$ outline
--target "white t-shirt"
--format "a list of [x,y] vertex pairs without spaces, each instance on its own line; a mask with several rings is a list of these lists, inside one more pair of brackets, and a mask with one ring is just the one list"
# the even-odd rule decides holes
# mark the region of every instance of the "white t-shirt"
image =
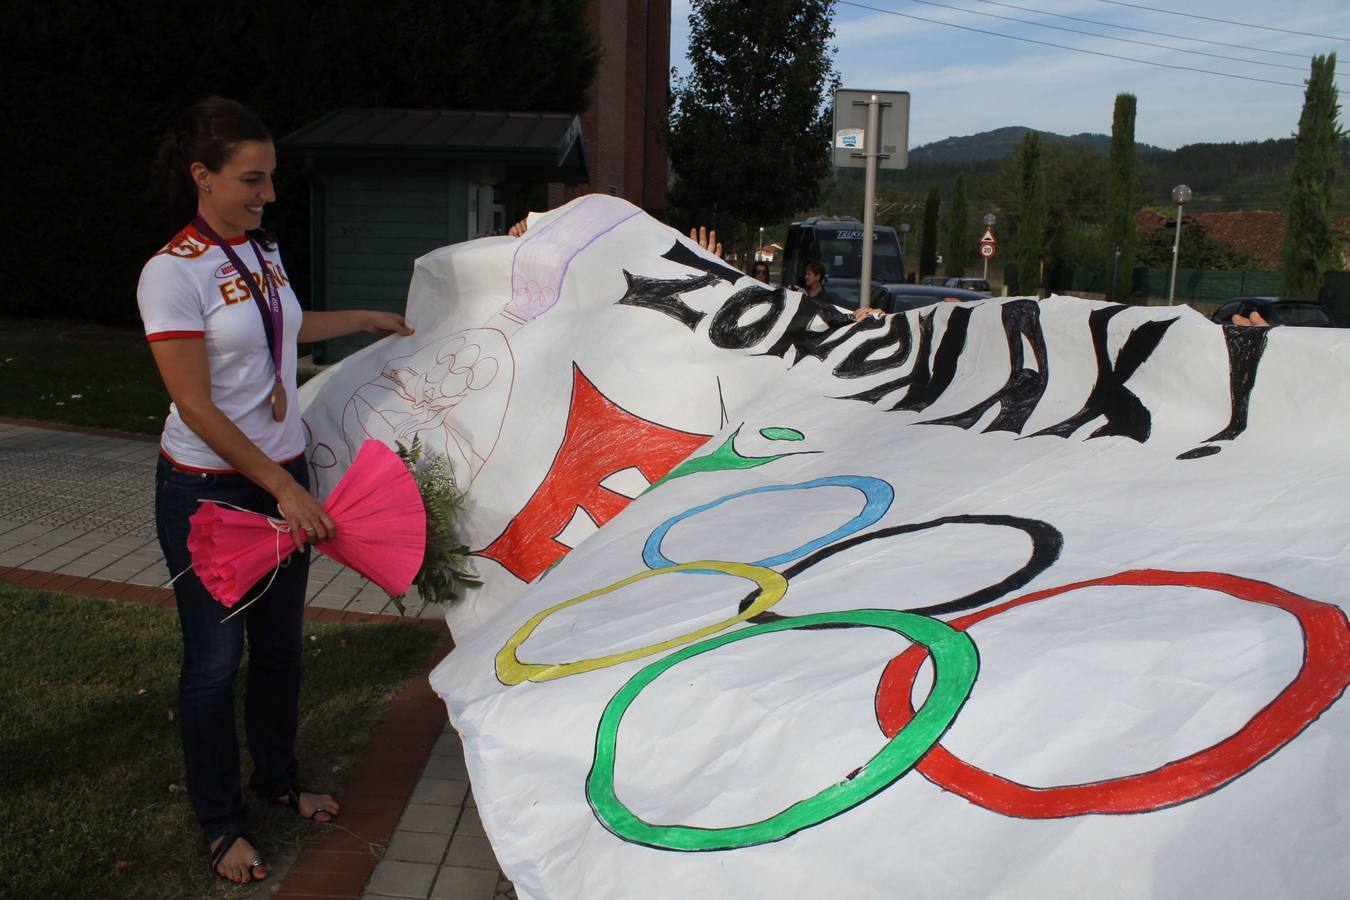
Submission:
[[[188,337],[204,338],[210,374],[212,402],[272,460],[283,463],[300,455],[306,448],[296,390],[297,340],[303,314],[276,251],[262,250],[268,273],[279,292],[283,314],[282,361],[281,379],[287,394],[287,414],[284,423],[273,420],[270,399],[276,377],[262,318],[245,282],[223,250],[189,225],[144,265],[136,294],[148,341]],[[232,468],[183,422],[175,404],[171,404],[161,440],[161,452],[174,464],[189,471],[232,472]],[[246,267],[257,267],[257,258],[244,237],[229,242]]]

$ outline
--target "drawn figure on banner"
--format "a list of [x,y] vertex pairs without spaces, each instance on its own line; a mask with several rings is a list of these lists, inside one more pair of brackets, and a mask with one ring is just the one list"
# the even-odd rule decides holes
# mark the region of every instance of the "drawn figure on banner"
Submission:
[[528,323],[549,311],[560,299],[563,281],[573,259],[600,237],[641,212],[625,202],[603,195],[591,195],[545,225],[523,235],[516,248],[512,263],[511,284],[511,299],[501,313],[516,323]]
[[[389,359],[377,377],[358,388],[342,410],[342,435],[352,458],[363,441],[373,438],[393,447],[398,442],[407,445],[418,435],[426,447],[449,459],[460,487],[467,489],[487,461],[499,437],[509,403],[514,376],[514,360],[506,336],[496,329],[483,328],[460,331],[444,340],[422,346],[409,355]],[[465,423],[475,423],[474,433],[467,432]]]

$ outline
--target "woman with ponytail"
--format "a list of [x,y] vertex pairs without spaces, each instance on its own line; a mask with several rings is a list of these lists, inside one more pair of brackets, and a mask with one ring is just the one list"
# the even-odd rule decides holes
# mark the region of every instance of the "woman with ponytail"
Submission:
[[[305,541],[330,538],[335,526],[309,490],[303,429],[296,394],[297,345],[364,330],[379,335],[413,333],[400,315],[375,310],[303,312],[290,286],[275,241],[262,227],[264,207],[274,200],[275,149],[268,130],[254,113],[234,101],[210,96],[193,105],[160,148],[159,163],[167,180],[175,236],[142,269],[137,298],[152,353],[172,402],[162,436],[156,482],[156,521],[159,540],[172,576],[184,644],[179,688],[180,722],[189,798],[205,834],[215,874],[238,883],[264,879],[268,875],[256,844],[247,838],[232,690],[248,634],[249,662],[245,700],[245,732],[253,767],[249,785],[263,800],[287,805],[306,818],[327,823],[341,811],[333,797],[302,788],[294,751],[298,712],[302,617],[309,559]],[[203,499],[226,503],[284,520],[300,552],[291,557],[243,614],[229,619],[190,570],[188,520]]]

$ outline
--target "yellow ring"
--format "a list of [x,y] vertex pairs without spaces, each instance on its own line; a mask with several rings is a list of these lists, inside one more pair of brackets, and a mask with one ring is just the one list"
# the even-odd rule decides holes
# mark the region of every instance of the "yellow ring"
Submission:
[[[509,686],[526,681],[543,682],[595,670],[638,659],[697,641],[751,618],[773,606],[786,592],[787,580],[776,571],[765,567],[733,562],[701,560],[644,571],[601,589],[565,601],[536,614],[509,638],[497,655],[495,665],[498,679]],[[548,616],[560,610],[609,593],[653,576],[694,570],[714,571],[751,580],[759,586],[759,594],[747,609],[724,621],[654,644],[614,654],[563,663],[539,663],[523,662],[515,655],[518,648]]]

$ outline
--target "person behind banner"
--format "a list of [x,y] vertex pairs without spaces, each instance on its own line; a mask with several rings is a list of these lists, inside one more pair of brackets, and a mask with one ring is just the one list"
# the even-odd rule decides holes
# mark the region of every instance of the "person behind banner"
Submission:
[[[253,767],[249,785],[260,796],[318,822],[331,821],[341,810],[332,796],[302,788],[295,753],[301,657],[301,629],[309,556],[305,541],[330,538],[335,525],[309,491],[303,427],[296,395],[297,346],[363,330],[380,336],[412,333],[401,315],[376,310],[303,311],[291,287],[275,241],[262,225],[264,209],[274,199],[275,150],[270,133],[256,114],[232,100],[209,96],[190,107],[160,148],[158,162],[167,180],[174,237],[143,266],[136,296],[151,351],[171,401],[160,443],[155,504],[157,535],[172,577],[183,642],[179,687],[179,714],[188,796],[205,835],[215,875],[239,883],[265,879],[268,872],[257,847],[246,835],[233,695],[247,631],[249,660],[244,712],[246,736]],[[243,615],[229,619],[192,571],[188,546],[189,518],[204,500],[225,503],[284,520],[288,539],[302,549],[266,581]]]
[[770,268],[768,262],[760,260],[753,263],[751,267],[750,276],[767,286],[771,284],[770,279]]
[[826,267],[816,259],[806,263],[803,274],[804,288],[804,299],[814,304],[821,318],[832,328],[858,321],[868,316],[879,316],[883,314],[881,310],[867,306],[862,307],[849,314],[840,309],[842,302],[839,296],[825,288],[825,284],[828,277]]

